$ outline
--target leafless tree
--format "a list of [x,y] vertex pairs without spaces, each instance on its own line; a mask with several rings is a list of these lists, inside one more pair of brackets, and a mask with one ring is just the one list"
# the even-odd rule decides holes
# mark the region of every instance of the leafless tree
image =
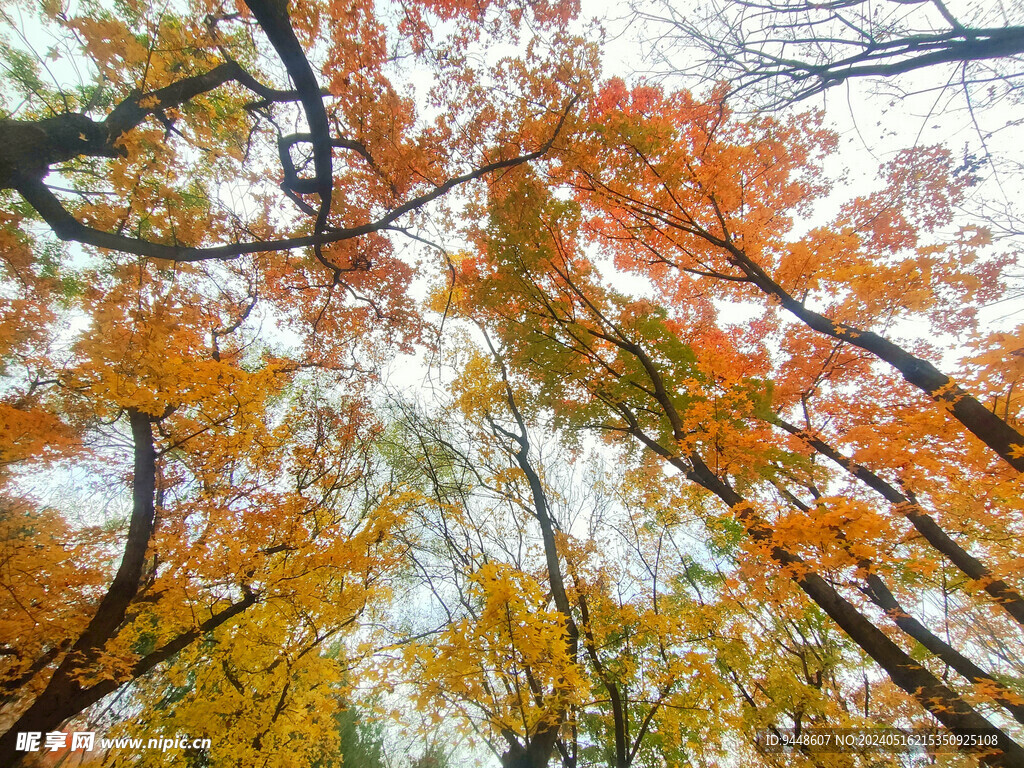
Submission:
[[1024,82],[1024,18],[1024,12],[993,4],[978,3],[956,14],[941,0],[824,0],[711,0],[690,8],[665,0],[649,10],[639,12],[644,21],[667,25],[656,52],[672,65],[680,48],[695,52],[686,68],[710,78],[728,80],[735,94],[741,93],[754,106],[773,109],[813,96],[854,78],[895,76],[943,64],[950,82],[987,88],[992,99],[997,93],[1018,99]]
[[[690,83],[726,82],[729,88],[729,102],[736,108],[763,112],[779,110],[826,94],[836,86],[861,83],[883,98],[868,102],[870,112],[885,124],[904,122],[913,110],[920,112],[917,140],[921,140],[925,128],[944,123],[947,144],[958,136],[954,151],[963,154],[958,171],[976,187],[963,206],[970,223],[984,225],[996,240],[1018,244],[1024,235],[1024,215],[1018,205],[1024,162],[1014,138],[1024,120],[1019,108],[1024,101],[1024,7],[1020,3],[931,0],[658,0],[653,4],[633,5],[648,38],[652,72],[658,78],[690,78]],[[1014,286],[1005,302],[1024,296],[1019,274],[1009,273]]]

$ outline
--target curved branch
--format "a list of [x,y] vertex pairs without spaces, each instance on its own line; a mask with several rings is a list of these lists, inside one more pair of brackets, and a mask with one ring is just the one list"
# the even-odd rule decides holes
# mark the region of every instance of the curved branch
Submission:
[[80,156],[115,157],[125,153],[120,144],[122,138],[149,117],[165,110],[181,106],[197,96],[214,90],[230,82],[238,82],[266,100],[276,101],[292,99],[290,93],[266,88],[234,61],[228,61],[204,73],[183,79],[157,90],[145,93],[134,93],[116,106],[102,122],[95,121],[83,114],[71,113],[34,121],[0,120],[0,189],[17,188],[28,180],[43,178],[51,166]]
[[178,245],[168,245],[108,232],[89,227],[77,220],[39,179],[23,178],[16,186],[17,190],[40,215],[60,239],[150,258],[181,262],[195,262],[209,260],[233,260],[244,255],[288,250],[334,243],[384,230],[401,217],[443,196],[458,186],[540,158],[551,149],[578,98],[570,100],[552,134],[542,146],[529,153],[488,163],[476,169],[452,178],[430,190],[399,205],[375,221],[349,228],[330,228],[320,234],[200,248]]
[[[329,122],[319,84],[292,26],[288,13],[287,0],[244,0],[280,57],[297,90],[309,127],[314,159],[314,178],[312,182],[313,189],[320,199],[320,205],[314,228],[315,236],[319,236],[325,229],[331,206],[333,185],[332,147]],[[322,243],[314,242],[314,248],[319,259],[325,261],[321,252]]]

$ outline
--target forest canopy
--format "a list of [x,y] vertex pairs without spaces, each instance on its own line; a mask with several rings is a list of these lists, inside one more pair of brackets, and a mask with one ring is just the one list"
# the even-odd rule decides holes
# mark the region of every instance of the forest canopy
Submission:
[[[0,765],[501,767],[1024,766],[1024,326],[1020,319],[1020,152],[1004,139],[1019,122],[1024,20],[941,2],[721,2],[705,15],[666,1],[629,12],[651,64],[622,64],[622,38],[570,0],[0,0]],[[874,110],[885,88],[930,92],[925,75],[972,123],[952,141],[871,146],[873,181],[852,185],[838,90]],[[833,750],[813,739],[851,733],[861,739]]]

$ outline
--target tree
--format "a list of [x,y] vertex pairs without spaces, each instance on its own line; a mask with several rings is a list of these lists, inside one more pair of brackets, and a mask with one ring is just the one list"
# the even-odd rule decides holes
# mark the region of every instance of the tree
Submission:
[[[44,554],[61,545],[77,558],[63,566],[71,593],[56,589],[62,570],[31,561],[28,578],[5,585],[11,620],[2,663],[8,691],[2,761],[14,762],[17,732],[48,732],[120,687],[147,674],[213,633],[223,633],[248,609],[288,603],[298,611],[321,568],[361,572],[372,582],[389,561],[351,550],[385,534],[393,519],[385,502],[358,511],[346,507],[346,488],[365,481],[375,422],[363,392],[391,350],[408,348],[417,337],[413,305],[404,292],[413,272],[383,233],[416,225],[425,208],[459,186],[534,159],[550,150],[585,83],[589,55],[559,30],[574,12],[571,6],[425,5],[376,10],[357,2],[340,15],[318,3],[256,2],[236,8],[201,3],[184,8],[42,4],[31,27],[5,7],[1,184],[3,199],[3,410],[7,424],[0,447],[10,502],[3,507],[8,550],[22,559],[26,540],[39,534]],[[133,499],[118,537],[60,523],[60,514],[19,498],[20,476],[49,462],[106,473],[112,487],[128,487]],[[533,50],[550,52],[559,62],[549,77],[527,57],[479,62],[478,45],[522,39],[527,22],[537,35]],[[436,76],[427,117],[417,116],[414,94],[399,81],[405,59]],[[301,643],[302,630],[280,627],[279,644]],[[362,610],[358,604],[340,611],[348,622]]]
[[[1008,239],[1017,247],[1024,228],[1016,202],[1022,166],[1012,138],[1018,119],[1012,115],[1024,70],[1024,19],[1015,8],[949,3],[939,0],[868,2],[853,0],[830,2],[732,0],[689,7],[665,1],[656,8],[634,6],[652,34],[651,44],[659,76],[682,78],[696,90],[711,80],[728,83],[730,105],[771,113],[819,95],[823,105],[829,92],[843,84],[853,121],[863,127],[859,116],[866,110],[879,116],[878,125],[891,136],[907,125],[920,125],[914,142],[940,128],[946,142],[958,155],[956,173],[972,183],[971,193],[962,203],[968,223],[985,225],[997,239]],[[871,154],[886,156],[891,140],[868,140]],[[872,132],[857,130],[861,142]],[[863,98],[869,89],[875,98]]]
[[[99,604],[83,614],[99,584],[88,584],[76,596],[77,607],[66,624],[33,625],[32,631],[11,632],[16,659],[32,665],[16,678],[17,695],[8,702],[15,717],[7,733],[12,745],[17,732],[48,732],[121,686],[144,675],[194,646],[179,663],[196,667],[195,659],[216,650],[208,643],[194,644],[256,606],[276,619],[277,642],[302,647],[292,650],[296,662],[318,649],[326,639],[354,621],[372,599],[372,585],[388,569],[388,556],[377,546],[395,520],[386,497],[354,510],[345,490],[363,480],[366,436],[358,423],[359,408],[330,417],[331,409],[321,403],[312,417],[293,410],[288,428],[225,419],[178,447],[147,475],[154,484],[159,471],[159,492],[139,493],[147,457],[157,454],[152,441],[136,452],[135,495],[123,560]],[[132,414],[136,434],[152,430],[151,417]],[[86,563],[97,556],[95,546],[77,548]],[[317,582],[326,574],[338,580],[330,589]],[[186,424],[170,421],[160,423],[169,432]],[[231,663],[226,649],[214,653],[225,664]],[[266,674],[259,685],[272,687],[274,679]],[[260,701],[255,684],[250,691],[252,704]],[[54,598],[35,601],[45,611]],[[268,419],[269,414],[257,410],[247,415]]]
[[875,6],[861,0],[836,0],[832,2],[734,0],[703,5],[696,14],[664,2],[659,13],[641,10],[641,18],[670,28],[660,43],[696,51],[700,57],[690,66],[707,79],[728,81],[733,89],[768,110],[810,97],[855,78],[890,77],[949,63],[960,70],[953,76],[965,90],[979,90],[993,84],[1006,94],[1014,89],[1024,48],[1024,28],[1008,9],[950,7],[941,0],[923,0],[909,3],[892,0]]
[[[506,768],[536,768],[547,765],[553,753],[570,754],[560,735],[587,686],[576,662],[579,633],[569,601],[551,502],[536,465],[529,430],[512,391],[500,380],[478,380],[487,367],[487,358],[476,357],[464,372],[462,406],[467,409],[464,435],[432,423],[407,407],[401,422],[406,442],[417,447],[411,458],[418,465],[408,481],[425,486],[424,523],[410,533],[415,576],[444,612],[445,622],[425,640],[414,634],[406,649],[405,665],[416,684],[419,707],[435,712],[451,710],[476,727]],[[539,547],[532,543],[524,518],[540,528]]]
[[884,681],[863,677],[864,658],[821,611],[808,610],[796,591],[751,562],[734,527],[713,525],[710,542],[702,524],[711,511],[683,478],[671,478],[643,455],[618,454],[605,469],[579,470],[589,452],[567,435],[555,436],[536,423],[545,417],[527,388],[516,387],[514,398],[531,434],[530,461],[544,485],[555,528],[556,547],[571,616],[578,633],[575,662],[560,656],[554,643],[562,636],[546,572],[543,538],[531,516],[529,483],[486,419],[509,418],[506,384],[492,350],[456,345],[461,371],[450,388],[459,406],[430,419],[404,408],[390,454],[407,482],[422,476],[424,504],[411,515],[406,535],[415,567],[408,593],[438,608],[406,631],[403,684],[418,691],[417,703],[430,722],[461,720],[510,763],[515,751],[503,747],[512,737],[529,745],[549,712],[560,705],[549,684],[557,674],[578,688],[554,746],[562,765],[649,766],[688,762],[712,765],[744,755],[772,763],[753,736],[760,729],[823,726],[921,723]]
[[[486,77],[460,59],[460,48],[433,41],[427,17],[431,10],[461,26],[460,35],[471,36],[489,9],[410,8],[400,21],[413,56],[463,85],[433,92],[446,118],[417,136],[413,101],[400,95],[387,75],[389,39],[369,8],[353,6],[349,28],[332,22],[316,4],[290,10],[282,2],[256,0],[236,13],[212,4],[180,16],[133,9],[123,18],[97,5],[89,15],[75,16],[55,3],[44,6],[41,20],[54,28],[54,56],[81,56],[90,77],[73,88],[43,82],[45,61],[35,50],[8,49],[16,98],[26,97],[2,124],[4,149],[0,188],[17,191],[58,237],[106,249],[169,261],[231,260],[246,255],[309,247],[337,286],[347,273],[365,270],[367,255],[345,247],[325,255],[324,246],[378,233],[460,184],[538,157],[549,149],[555,133],[552,112],[530,115],[519,94],[487,111],[501,123],[473,114],[481,99],[497,97]],[[266,87],[254,73],[267,56],[261,36],[268,40],[294,89]],[[233,209],[216,187],[225,179],[237,180],[259,202],[251,214]],[[50,173],[69,175],[78,204],[71,211],[45,180]],[[274,155],[280,164],[273,177],[294,211],[269,197],[263,160]],[[568,6],[553,6],[534,14],[540,24],[558,24],[572,11]],[[305,51],[316,42],[327,46],[322,62],[311,62]],[[480,164],[458,173],[451,160],[478,159]],[[515,36],[515,23],[498,21],[498,36]],[[184,175],[179,165],[194,153],[203,159]],[[306,129],[287,133],[280,125],[305,122]],[[530,152],[514,151],[542,135]],[[515,85],[531,87],[525,70]],[[318,81],[326,71],[331,78],[325,90]],[[565,102],[552,109],[564,117]],[[386,247],[377,237],[374,251]]]
[[[754,287],[813,330],[863,349],[894,367],[909,382],[933,398],[951,404],[950,414],[1018,471],[1024,471],[1024,460],[1013,446],[1024,445],[1022,434],[925,360],[870,329],[883,315],[890,321],[906,310],[928,312],[970,302],[964,273],[973,272],[975,289],[996,277],[999,264],[980,264],[977,248],[985,240],[941,244],[923,241],[922,234],[950,221],[950,200],[959,194],[948,155],[937,149],[903,153],[886,167],[888,188],[878,195],[850,202],[838,220],[790,245],[779,240],[793,220],[787,215],[802,210],[822,191],[815,173],[801,166],[830,149],[830,136],[800,118],[784,123],[769,120],[741,128],[746,137],[733,136],[728,111],[718,94],[702,105],[685,96],[662,101],[658,92],[641,88],[628,97],[614,82],[606,91],[604,108],[621,129],[615,150],[596,154],[613,174],[623,162],[633,167],[629,185],[611,183],[607,171],[583,169],[576,185],[602,199],[608,213],[602,224],[637,234],[638,265],[648,264],[666,282],[681,273]],[[864,281],[859,292],[843,272],[826,274],[828,260],[841,257],[871,259],[871,287]],[[645,141],[637,141],[633,125],[620,123],[624,114],[649,112],[655,118],[645,126]],[[900,291],[907,276],[920,281],[919,295],[900,306],[891,291]],[[798,293],[835,305],[832,316],[811,309]],[[674,142],[673,120],[689,118],[691,130]],[[740,141],[763,137],[766,143],[745,157]],[[740,162],[734,173],[721,174],[723,162]],[[933,278],[951,293],[944,296],[926,283]],[[610,149],[603,138],[619,128],[608,125],[598,142]],[[971,321],[964,316],[967,326],[946,324],[962,334]],[[900,194],[909,196],[902,210],[896,204]],[[783,285],[788,278],[801,281],[799,287]],[[994,293],[1000,289],[990,281],[984,287]],[[632,228],[633,221],[646,223],[646,227]],[[904,255],[916,250],[917,262]],[[675,258],[674,254],[686,254],[686,263]]]
[[[871,241],[869,253],[899,253],[918,244],[902,236],[915,218],[926,225],[939,209],[899,187],[904,210],[887,194],[851,204],[834,228],[816,231],[800,244],[788,243],[786,209],[815,195],[811,126],[763,120],[737,125],[737,141],[728,143],[729,116],[717,97],[702,103],[683,93],[663,101],[657,89],[636,88],[627,107],[611,86],[592,114],[596,146],[580,140],[547,178],[532,169],[492,190],[492,213],[477,256],[461,260],[457,289],[461,310],[494,328],[506,345],[508,365],[566,422],[632,438],[726,506],[725,517],[746,533],[751,561],[774,563],[909,695],[946,726],[995,728],[972,698],[982,691],[1019,720],[1019,692],[1000,684],[1000,674],[979,666],[908,613],[888,579],[910,572],[935,573],[935,557],[953,539],[929,537],[919,508],[896,507],[929,541],[923,550],[900,532],[899,517],[863,498],[856,486],[843,493],[808,449],[781,442],[772,427],[789,411],[805,418],[800,434],[837,433],[882,429],[860,453],[885,463],[914,498],[953,500],[934,484],[936,476],[990,478],[995,490],[1018,486],[1021,477],[1008,466],[994,471],[988,458],[950,433],[942,419],[915,417],[922,410],[908,390],[873,364],[874,336],[839,320],[848,312],[865,323],[909,309],[929,311],[941,302],[944,285],[979,285],[951,260],[920,283],[921,293],[907,294],[907,266],[923,269],[928,261],[877,260],[862,271],[858,237]],[[612,252],[619,267],[647,275],[660,301],[631,299],[606,286],[581,245],[589,239]],[[816,331],[834,331],[825,342],[800,324],[782,324],[770,304],[748,328],[729,328],[711,299],[754,298],[761,290]],[[959,518],[942,507],[930,511],[957,526],[987,526],[972,539],[1002,565],[987,568],[978,590],[1011,573],[1015,552],[987,549],[1006,524],[1006,516]],[[899,645],[900,632],[967,678],[969,694],[961,694]],[[771,268],[804,281],[801,290],[825,308],[811,313],[768,275]],[[977,262],[960,244],[918,247],[917,254]],[[983,762],[1019,764],[1020,747],[1004,732],[1000,754],[980,755]],[[989,608],[1013,614],[1020,594],[1003,580]],[[927,473],[897,471],[904,450],[928,465]],[[577,202],[555,197],[551,184],[564,178]],[[852,464],[838,465],[862,482],[878,480]],[[865,598],[884,611],[883,631],[873,609],[858,605]],[[669,158],[659,153],[667,145],[691,147]],[[764,341],[772,337],[784,354],[773,358]],[[910,177],[918,184],[930,178],[923,170]],[[956,442],[956,452],[941,452],[944,442]],[[932,451],[914,445],[927,438]]]

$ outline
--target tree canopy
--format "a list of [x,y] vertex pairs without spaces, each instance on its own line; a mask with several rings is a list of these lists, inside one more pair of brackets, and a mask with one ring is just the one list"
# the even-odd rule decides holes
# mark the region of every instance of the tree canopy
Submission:
[[[760,9],[793,20],[785,44],[815,45],[827,62],[754,69],[684,90],[601,68],[600,30],[571,2],[353,2],[18,3],[2,9],[0,113],[0,763],[33,766],[49,751],[84,752],[59,737],[89,731],[103,740],[77,757],[103,765],[164,765],[168,754],[129,741],[188,737],[174,759],[192,766],[439,766],[491,761],[507,768],[771,765],[898,766],[921,755],[951,765],[1024,766],[1024,686],[1022,328],[1012,315],[997,324],[985,307],[1015,297],[1016,244],[968,212],[976,177],[946,145],[891,147],[872,191],[849,195],[828,167],[843,158],[827,114],[789,107],[738,113],[735,86],[822,89],[838,79],[926,66],[917,29],[866,16],[850,28],[862,53],[835,61],[815,13],[835,24],[864,11],[860,2]],[[1018,49],[994,46],[985,30],[932,3],[950,28],[929,50],[964,64],[990,59],[1011,92]],[[780,752],[768,743],[825,729],[910,731],[925,744],[916,751],[822,750],[806,739]],[[694,45],[733,45],[732,38],[688,23],[677,25]],[[747,14],[760,7],[735,2],[721,12]]]

